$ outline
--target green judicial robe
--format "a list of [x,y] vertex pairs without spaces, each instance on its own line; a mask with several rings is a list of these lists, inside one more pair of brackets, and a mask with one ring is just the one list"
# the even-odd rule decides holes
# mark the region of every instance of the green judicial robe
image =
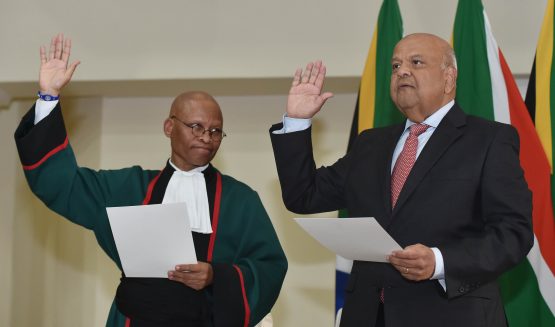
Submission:
[[[243,183],[220,173],[210,166],[215,173],[215,187],[207,186],[210,201],[213,233],[206,238],[208,250],[205,255],[201,254],[199,260],[206,258],[213,266],[213,284],[201,291],[208,305],[210,320],[209,326],[254,326],[270,311],[278,296],[287,268],[287,261],[271,222],[256,192]],[[137,205],[160,202],[168,182],[168,165],[163,171],[145,170],[138,166],[116,170],[104,170],[96,171],[78,166],[67,135],[59,103],[48,116],[34,126],[34,107],[24,116],[15,133],[16,142],[21,162],[28,182],[33,193],[51,209],[75,223],[93,231],[100,246],[122,271],[122,267],[107,216],[106,207]],[[118,327],[140,325],[124,315],[114,301],[106,325]],[[166,279],[160,279],[162,283],[177,284],[189,290],[186,286]],[[153,194],[158,193],[158,201],[154,201]],[[211,195],[210,190],[216,188],[215,193]],[[166,174],[165,184],[161,182]],[[196,245],[199,234],[195,238]]]

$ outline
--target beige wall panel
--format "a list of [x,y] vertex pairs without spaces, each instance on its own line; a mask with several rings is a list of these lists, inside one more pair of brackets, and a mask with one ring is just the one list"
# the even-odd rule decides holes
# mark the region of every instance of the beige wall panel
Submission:
[[0,268],[0,309],[0,326],[10,326],[12,305],[12,291],[13,287],[12,283],[13,269],[13,251],[15,215],[15,207],[16,191],[15,186],[17,177],[16,176],[19,171],[19,161],[16,154],[16,148],[13,139],[13,135],[16,125],[19,120],[19,116],[17,108],[20,104],[14,103],[9,110],[0,110],[0,149],[2,154],[0,158],[0,188]]
[[[84,61],[76,78],[80,80],[139,80],[148,79],[254,77],[288,77],[297,65],[319,57],[327,62],[331,76],[359,76],[362,70],[381,1],[347,0],[343,1],[295,0],[272,1],[248,0],[231,1],[167,0],[160,3],[130,0],[114,1],[104,0],[77,2],[62,0],[47,3],[39,0],[7,1],[0,12],[0,41],[7,46],[0,64],[0,82],[30,81],[36,79],[38,46],[46,43],[52,34],[63,31],[75,39],[74,57]],[[546,1],[484,0],[494,31],[514,73],[528,73],[531,67]],[[421,0],[399,0],[406,33],[426,31],[450,38],[457,1]]]

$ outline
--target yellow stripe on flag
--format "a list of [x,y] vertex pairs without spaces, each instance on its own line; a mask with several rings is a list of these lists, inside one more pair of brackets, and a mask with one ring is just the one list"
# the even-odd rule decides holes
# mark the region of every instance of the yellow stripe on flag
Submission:
[[548,0],[548,3],[540,34],[536,54],[536,63],[535,67],[536,81],[536,111],[535,124],[539,137],[548,159],[551,170],[551,174],[553,174],[552,143],[551,111],[550,106],[550,85],[552,65],[553,49],[553,14],[554,16],[553,0]]
[[359,100],[358,117],[358,133],[359,133],[366,129],[372,128],[374,125],[375,99],[376,85],[376,59],[378,27],[376,23],[376,27],[372,39],[371,45],[361,80],[359,95],[360,94]]

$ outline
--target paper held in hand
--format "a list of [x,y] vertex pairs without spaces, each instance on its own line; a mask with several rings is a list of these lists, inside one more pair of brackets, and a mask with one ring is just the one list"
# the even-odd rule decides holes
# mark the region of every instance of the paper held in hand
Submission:
[[185,203],[173,203],[171,204],[161,204],[119,207],[108,207],[107,211],[112,231],[124,272],[127,277],[154,277],[167,278],[167,272],[174,269],[176,264],[186,264],[197,263],[197,259]]
[[393,250],[403,250],[397,243],[381,226],[374,218],[365,217],[367,218],[295,218],[295,220],[303,229],[324,246],[342,257],[352,260],[382,262],[386,262],[386,256],[391,254]]

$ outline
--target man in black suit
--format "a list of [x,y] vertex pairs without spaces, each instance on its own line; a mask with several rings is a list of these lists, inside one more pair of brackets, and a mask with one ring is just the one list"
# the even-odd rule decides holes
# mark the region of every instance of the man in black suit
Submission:
[[511,126],[466,115],[455,102],[457,69],[454,51],[445,40],[429,34],[412,34],[402,39],[395,47],[392,59],[391,98],[407,119],[403,124],[367,130],[360,134],[348,154],[330,166],[316,169],[312,153],[310,120],[333,94],[321,92],[326,71],[321,62],[309,63],[304,71],[297,70],[290,90],[283,124],[275,124],[270,131],[284,202],[289,210],[303,214],[346,209],[352,217],[374,217],[404,249],[390,254],[388,263],[355,261],[347,286],[341,326],[507,326],[496,278],[525,258],[533,243],[531,220],[531,197],[519,161],[519,142],[517,132]]

